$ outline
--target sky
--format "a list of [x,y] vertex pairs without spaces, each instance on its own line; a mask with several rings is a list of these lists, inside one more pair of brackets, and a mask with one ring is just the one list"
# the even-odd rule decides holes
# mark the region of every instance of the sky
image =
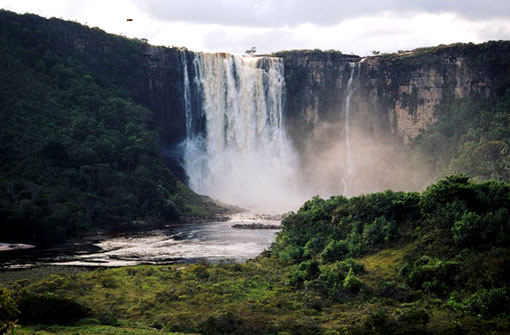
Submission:
[[471,42],[478,43],[490,40],[510,40],[510,0],[282,0],[0,0],[0,8],[20,13],[32,13],[47,17],[55,17],[79,22],[92,27],[98,27],[110,33],[148,39],[150,44],[183,47],[196,51],[242,53],[255,46],[258,54],[263,54],[281,50],[302,49],[336,49],[348,54],[369,55],[375,50],[382,52],[394,52],[422,47],[461,42]]

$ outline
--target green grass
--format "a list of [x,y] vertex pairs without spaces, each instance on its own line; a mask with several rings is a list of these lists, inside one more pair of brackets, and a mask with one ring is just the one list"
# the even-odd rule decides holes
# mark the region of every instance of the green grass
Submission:
[[[334,334],[351,333],[372,334],[398,325],[398,315],[414,309],[425,310],[430,317],[430,322],[417,328],[411,323],[401,323],[401,327],[432,333],[470,329],[487,330],[496,329],[494,334],[504,334],[509,324],[505,320],[476,323],[473,318],[458,315],[446,306],[444,300],[418,296],[409,302],[375,296],[377,282],[383,280],[395,280],[397,269],[403,261],[404,256],[413,250],[413,244],[387,249],[356,259],[364,265],[366,272],[359,276],[366,285],[361,293],[336,302],[310,289],[295,289],[288,284],[288,278],[297,267],[273,258],[263,258],[243,264],[198,264],[159,266],[139,266],[109,269],[100,269],[86,272],[50,274],[44,278],[8,281],[8,285],[16,295],[30,294],[54,295],[71,299],[91,309],[91,316],[74,325],[64,326],[26,326],[16,329],[15,334],[128,334],[188,334],[193,333],[210,334],[219,333],[231,326],[236,328],[236,334]],[[366,332],[374,320],[379,320],[381,329]]]
[[398,267],[403,264],[405,255],[412,249],[413,245],[411,244],[403,247],[384,249],[374,254],[363,257],[358,260],[362,263],[367,271],[366,278],[372,278],[389,279],[394,278],[398,271]]

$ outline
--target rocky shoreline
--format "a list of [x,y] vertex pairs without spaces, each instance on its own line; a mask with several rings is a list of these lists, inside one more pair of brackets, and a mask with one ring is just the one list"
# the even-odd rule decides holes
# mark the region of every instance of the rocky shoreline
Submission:
[[18,250],[31,249],[35,247],[34,245],[26,244],[21,244],[13,243],[15,244],[9,243],[0,243],[0,252],[5,251]]

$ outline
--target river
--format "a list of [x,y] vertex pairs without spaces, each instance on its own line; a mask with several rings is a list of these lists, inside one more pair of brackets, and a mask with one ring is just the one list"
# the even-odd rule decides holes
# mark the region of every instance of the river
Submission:
[[32,249],[3,252],[1,256],[1,267],[5,269],[11,269],[45,265],[60,265],[97,267],[102,266],[111,267],[144,264],[163,264],[196,262],[202,260],[211,262],[228,261],[243,262],[257,256],[271,245],[278,231],[277,229],[234,229],[233,225],[254,223],[275,226],[281,223],[275,218],[247,213],[240,213],[232,216],[228,221],[192,224],[173,225],[169,228],[121,235],[114,235],[90,238],[81,241],[46,249],[36,248]]

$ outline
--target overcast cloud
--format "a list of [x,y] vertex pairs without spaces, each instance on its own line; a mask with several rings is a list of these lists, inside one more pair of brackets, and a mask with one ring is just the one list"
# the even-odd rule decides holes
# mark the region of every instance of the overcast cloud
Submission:
[[[373,50],[391,52],[425,46],[458,42],[481,42],[489,40],[510,39],[510,0],[358,0],[352,1],[314,0],[111,0],[0,0],[0,7],[21,13],[28,12],[48,17],[59,17],[102,28],[106,31],[131,37],[146,38],[153,44],[169,46],[182,46],[199,51],[223,51],[239,53],[255,45],[261,54],[286,49],[336,49],[346,53],[366,55]],[[127,22],[126,18],[132,18],[134,22]]]
[[253,27],[292,27],[308,23],[321,26],[336,26],[344,20],[374,15],[385,12],[390,12],[396,14],[410,16],[422,13],[436,14],[451,13],[469,19],[504,18],[510,18],[510,1],[504,0],[356,0],[343,1],[333,0],[194,0],[147,0],[138,2],[138,6],[155,18],[162,20],[191,22],[195,23]]

